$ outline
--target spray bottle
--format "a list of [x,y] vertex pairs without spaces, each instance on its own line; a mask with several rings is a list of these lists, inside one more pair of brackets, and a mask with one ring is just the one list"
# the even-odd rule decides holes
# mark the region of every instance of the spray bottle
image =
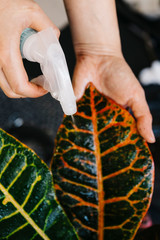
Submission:
[[23,32],[21,36],[20,44],[20,48],[22,57],[30,61],[35,62],[39,62],[43,76],[36,81],[35,83],[41,86],[45,89],[51,93],[52,97],[60,101],[63,110],[66,115],[72,115],[77,112],[76,99],[73,90],[71,80],[69,74],[65,57],[62,49],[54,31],[52,28],[48,28],[42,31],[38,32],[30,28],[26,28]]

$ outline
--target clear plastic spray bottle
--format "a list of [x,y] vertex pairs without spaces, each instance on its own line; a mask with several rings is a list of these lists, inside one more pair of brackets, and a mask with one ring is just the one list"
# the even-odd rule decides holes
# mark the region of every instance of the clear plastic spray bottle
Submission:
[[40,64],[43,75],[39,80],[34,82],[50,92],[53,98],[59,100],[63,110],[66,115],[72,115],[77,112],[76,99],[73,90],[71,80],[70,78],[66,61],[63,51],[53,29],[52,28],[48,28],[42,31],[38,32],[32,29],[28,28],[23,31],[21,36],[20,47],[22,57],[28,60],[33,62],[37,62]]

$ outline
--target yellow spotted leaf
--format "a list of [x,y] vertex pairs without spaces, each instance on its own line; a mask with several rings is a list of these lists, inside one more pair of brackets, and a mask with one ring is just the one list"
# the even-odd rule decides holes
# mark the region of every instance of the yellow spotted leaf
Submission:
[[62,239],[73,240],[77,239],[75,232],[58,202],[56,201],[55,194],[53,187],[53,182],[51,173],[46,165],[35,153],[17,140],[0,129],[0,239],[15,240],[37,240],[41,239],[50,240],[57,240]]

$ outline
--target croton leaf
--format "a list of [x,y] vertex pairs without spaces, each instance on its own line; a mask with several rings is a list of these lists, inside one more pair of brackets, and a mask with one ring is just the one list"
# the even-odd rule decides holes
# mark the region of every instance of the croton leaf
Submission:
[[39,158],[35,153],[17,140],[0,129],[0,239],[27,240],[33,239],[36,240],[43,239],[47,240],[51,239],[69,239],[67,240],[77,239],[75,231],[73,228],[66,215],[58,203],[55,198],[55,193],[53,187],[53,182],[51,173],[46,165]]
[[56,146],[52,164],[52,169],[57,197],[67,214],[81,239],[129,240],[134,238],[136,232],[150,204],[153,186],[153,172],[154,168],[151,154],[147,144],[138,133],[134,118],[123,108],[110,99],[101,94],[90,84],[82,98],[78,103],[78,110],[73,119],[69,116],[65,116],[62,124],[59,129],[56,139]]

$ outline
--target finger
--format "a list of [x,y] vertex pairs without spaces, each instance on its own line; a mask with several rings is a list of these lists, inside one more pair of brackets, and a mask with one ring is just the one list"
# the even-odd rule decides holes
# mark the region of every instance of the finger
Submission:
[[[15,50],[15,54],[17,54],[16,52],[18,52],[18,58],[16,59],[20,61],[18,61],[19,68],[21,71],[21,77],[19,77],[19,79],[21,78],[21,80],[23,75],[24,77],[23,84],[25,84],[25,88],[20,84],[20,80],[17,79],[17,86],[14,85],[14,80],[10,80],[11,87],[14,87],[16,92],[21,93],[27,96],[28,97],[38,97],[43,95],[47,93],[47,91],[41,86],[32,82],[28,82],[28,78],[26,75],[25,68],[24,70],[23,64],[21,60],[21,55],[18,47],[18,49],[15,47],[20,45],[18,43],[14,48]],[[36,5],[37,9],[36,10],[31,12],[31,23],[29,27],[30,27],[36,30],[36,31],[40,31],[45,29],[49,27],[52,27],[54,30],[56,34],[56,35],[58,39],[60,35],[60,31],[59,30],[48,17],[38,5]],[[7,77],[9,77],[8,70],[6,74],[8,74]],[[16,66],[13,67],[16,68]]]
[[135,98],[130,105],[130,106],[137,121],[137,127],[140,134],[146,141],[150,143],[154,143],[155,141],[155,137],[152,128],[152,117],[147,103],[145,98],[144,93],[140,100],[138,100]]
[[[40,8],[36,3],[32,9],[32,3],[31,8],[25,8],[30,10],[27,13],[27,18],[25,12],[23,24],[18,24],[17,29],[13,35],[13,27],[9,27],[6,32],[5,30],[3,36],[1,47],[1,51],[0,64],[2,67],[5,77],[12,92],[18,95],[29,97],[38,97],[46,94],[46,91],[41,87],[35,84],[28,81],[28,77],[25,71],[22,60],[19,47],[20,43],[20,36],[24,28],[28,27],[32,27],[38,31],[45,29],[43,28],[52,27],[56,30],[58,37],[59,31],[53,23],[49,19]],[[5,87],[3,89],[4,93],[6,91]],[[7,88],[7,92],[10,92],[9,88]]]
[[[32,82],[28,82],[28,78],[26,75],[25,68],[24,70],[23,64],[21,60],[21,55],[18,47],[17,49],[16,46],[20,46],[17,43],[15,47],[14,46],[15,52],[16,55],[18,51],[18,56],[17,60],[18,60],[17,68],[19,64],[19,68],[21,71],[21,77],[19,77],[19,79],[21,78],[21,80],[23,75],[24,77],[23,84],[25,84],[25,88],[24,90],[24,86],[20,85],[20,80],[17,79],[17,86],[14,86],[14,80],[10,80],[11,87],[15,87],[16,88],[15,91],[19,93],[21,93],[21,92],[25,95],[29,97],[38,97],[43,95],[47,93],[47,91],[41,86]],[[29,26],[37,31],[41,31],[49,27],[52,27],[56,34],[56,35],[58,39],[60,35],[60,31],[48,17],[40,7],[36,4],[36,8],[31,12],[30,13],[31,22]],[[19,39],[20,37],[20,36],[16,38]],[[13,67],[16,68],[16,66]],[[9,77],[9,76],[10,75],[6,76]],[[22,88],[23,86],[23,90]]]
[[155,138],[152,128],[152,118],[149,112],[148,114],[141,116],[137,118],[137,127],[140,134],[146,141],[150,143],[154,143],[156,141]]
[[74,71],[73,79],[72,83],[76,100],[79,100],[83,95],[86,87],[89,82],[91,82],[91,80],[89,76],[87,75],[87,71],[85,71],[86,73],[84,78],[84,71],[79,64],[78,66],[77,64],[77,66]]
[[29,27],[30,27],[36,30],[37,31],[41,31],[49,27],[52,27],[54,30],[56,34],[56,35],[58,39],[60,35],[60,31],[56,26],[43,11],[39,6],[38,9],[38,10],[33,12],[31,17],[32,21],[32,22]]
[[28,81],[28,77],[23,65],[22,59],[19,48],[19,40],[16,36],[10,44],[10,51],[6,52],[6,54],[3,59],[4,59],[2,65],[2,69],[4,73],[8,83],[10,87],[15,94],[22,95],[28,97],[34,98],[39,97],[47,93],[46,92],[42,87]]
[[24,96],[22,95],[15,94],[10,87],[7,81],[7,79],[6,79],[4,74],[2,70],[0,70],[0,86],[3,91],[5,94],[7,96],[11,98],[24,98]]
[[4,66],[3,69],[4,72],[8,83],[11,90],[17,95],[22,95],[26,97],[36,98],[37,97],[43,96],[46,92],[42,87],[28,81],[28,78],[23,66],[21,63],[21,61],[17,59],[16,63],[14,62],[10,59],[9,61],[8,59],[9,67]]

